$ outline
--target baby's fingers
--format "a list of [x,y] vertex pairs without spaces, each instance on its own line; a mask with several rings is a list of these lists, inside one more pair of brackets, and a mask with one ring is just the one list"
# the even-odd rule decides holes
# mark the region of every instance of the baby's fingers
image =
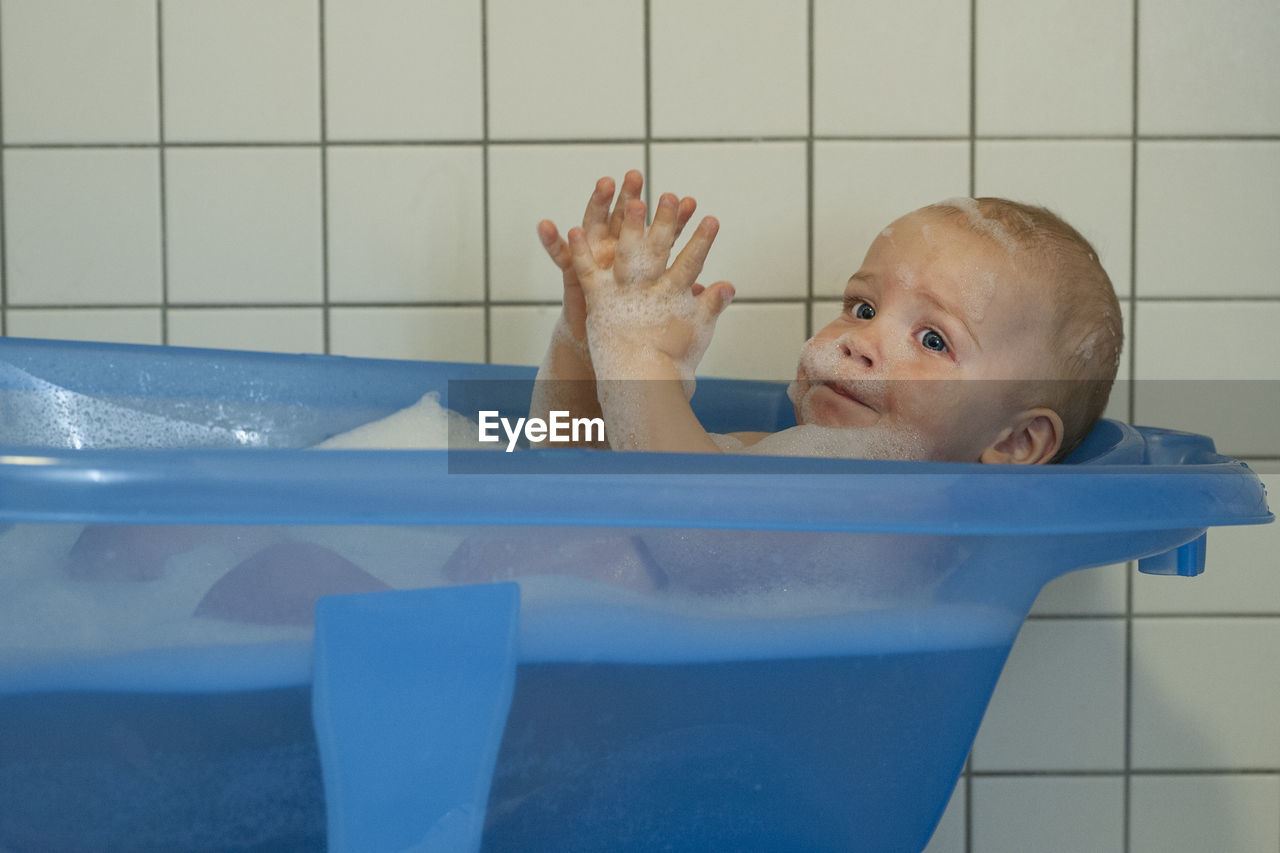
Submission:
[[643,201],[633,199],[627,203],[619,230],[616,257],[620,258],[633,258],[641,251],[645,233],[646,206]]
[[549,220],[544,220],[538,223],[537,229],[540,240],[545,250],[553,262],[563,271],[569,271],[573,265],[571,252],[567,243],[560,235],[554,223]]
[[676,238],[681,234],[684,228],[690,220],[696,209],[696,200],[691,197],[686,197],[679,200],[677,211],[675,234]]
[[677,286],[691,287],[696,280],[702,269],[711,246],[718,232],[719,222],[713,217],[705,217],[699,224],[689,241],[670,266],[668,274]]
[[664,194],[659,201],[649,233],[650,250],[656,253],[660,253],[664,262],[672,247],[678,234],[679,201],[673,194]]
[[590,291],[595,283],[595,275],[601,270],[596,263],[586,235],[583,229],[579,227],[573,227],[568,233],[567,243],[570,253],[573,270],[585,290]]
[[643,185],[643,175],[637,170],[630,170],[625,174],[620,192],[609,223],[609,234],[615,237],[619,237],[624,223],[626,209],[629,202],[639,198]]
[[708,317],[713,319],[723,312],[733,299],[735,295],[735,290],[732,284],[725,281],[721,281],[703,289],[701,293],[695,293],[699,303],[708,313]]
[[588,202],[583,218],[583,227],[593,241],[601,239],[608,233],[609,223],[609,212],[615,189],[613,178],[603,177],[598,180],[594,190]]

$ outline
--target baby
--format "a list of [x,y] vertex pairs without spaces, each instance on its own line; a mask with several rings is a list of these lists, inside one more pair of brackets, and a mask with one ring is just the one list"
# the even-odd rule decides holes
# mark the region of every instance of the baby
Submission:
[[1115,377],[1123,335],[1119,305],[1109,279],[1087,239],[1049,210],[996,198],[950,199],[907,214],[881,231],[845,287],[843,311],[804,345],[789,393],[799,426],[775,434],[749,432],[718,436],[705,431],[690,407],[694,370],[709,341],[715,322],[735,293],[726,281],[705,287],[695,282],[719,228],[716,219],[705,217],[674,261],[669,261],[674,243],[696,209],[693,199],[663,194],[648,228],[640,173],[629,171],[614,205],[614,181],[605,177],[596,184],[582,223],[563,238],[549,220],[537,226],[542,243],[564,276],[564,308],[535,386],[532,416],[563,408],[578,416],[603,417],[610,447],[673,452],[753,452],[1019,464],[1060,462],[1082,441],[1101,415]]

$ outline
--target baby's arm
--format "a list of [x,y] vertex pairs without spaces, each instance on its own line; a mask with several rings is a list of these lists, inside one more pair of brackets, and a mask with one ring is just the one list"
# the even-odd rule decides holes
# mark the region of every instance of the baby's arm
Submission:
[[[574,417],[597,417],[601,414],[595,382],[596,378],[587,342],[585,298],[574,267],[569,246],[549,219],[538,224],[539,238],[552,261],[562,270],[563,304],[549,347],[537,375],[531,402],[530,417],[548,419],[552,410],[570,411]],[[624,177],[617,203],[610,212],[615,190],[614,181],[606,176],[598,181],[584,212],[582,230],[592,239],[594,259],[601,265],[610,266],[622,225],[623,213],[628,202],[638,198],[643,185],[641,172],[632,169]],[[692,198],[680,200],[677,215],[677,234],[691,217],[696,206]]]
[[719,227],[715,218],[704,218],[686,246],[668,268],[668,262],[678,231],[681,203],[673,194],[662,195],[651,227],[645,231],[645,203],[635,199],[626,203],[611,262],[602,263],[598,240],[583,228],[572,228],[567,238],[573,263],[585,300],[587,337],[607,434],[612,448],[678,452],[721,452],[690,409],[694,369],[709,343],[715,320],[733,297],[733,287],[724,281],[705,288],[695,282]]

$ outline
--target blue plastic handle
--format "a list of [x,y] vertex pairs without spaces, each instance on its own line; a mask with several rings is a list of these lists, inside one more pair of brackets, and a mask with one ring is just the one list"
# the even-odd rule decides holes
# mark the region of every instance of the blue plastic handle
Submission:
[[514,688],[520,587],[507,583],[326,597],[316,607],[312,705],[323,775],[330,850],[369,853],[410,850],[426,853],[478,850],[490,785]]

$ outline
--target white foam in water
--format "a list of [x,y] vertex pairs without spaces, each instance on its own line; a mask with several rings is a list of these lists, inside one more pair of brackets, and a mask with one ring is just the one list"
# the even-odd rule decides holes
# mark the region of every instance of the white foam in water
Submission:
[[571,579],[547,576],[523,580],[519,644],[521,661],[674,663],[876,654],[997,646],[1010,643],[1022,620],[999,608],[968,604],[939,604],[924,600],[916,606],[863,598],[824,584],[717,596],[664,595],[656,597]]
[[440,406],[438,392],[429,392],[413,405],[381,419],[334,436],[316,445],[316,449],[463,449],[475,448],[493,449],[494,445],[479,443],[477,424],[459,413]]
[[[15,525],[0,536],[0,692],[14,679],[21,685],[25,671],[69,660],[98,659],[153,650],[225,648],[228,655],[256,646],[301,645],[299,676],[305,678],[311,627],[292,624],[260,624],[194,615],[195,609],[213,586],[246,556],[236,545],[237,529],[212,526],[187,549],[168,556],[160,577],[138,580],[73,578],[67,571],[68,554],[85,528],[78,525]],[[468,532],[444,528],[354,527],[253,528],[257,534],[288,542],[310,542],[332,549],[395,589],[445,584],[441,569]],[[169,677],[199,683],[201,673],[178,671]],[[253,680],[253,672],[231,672],[224,678]]]

